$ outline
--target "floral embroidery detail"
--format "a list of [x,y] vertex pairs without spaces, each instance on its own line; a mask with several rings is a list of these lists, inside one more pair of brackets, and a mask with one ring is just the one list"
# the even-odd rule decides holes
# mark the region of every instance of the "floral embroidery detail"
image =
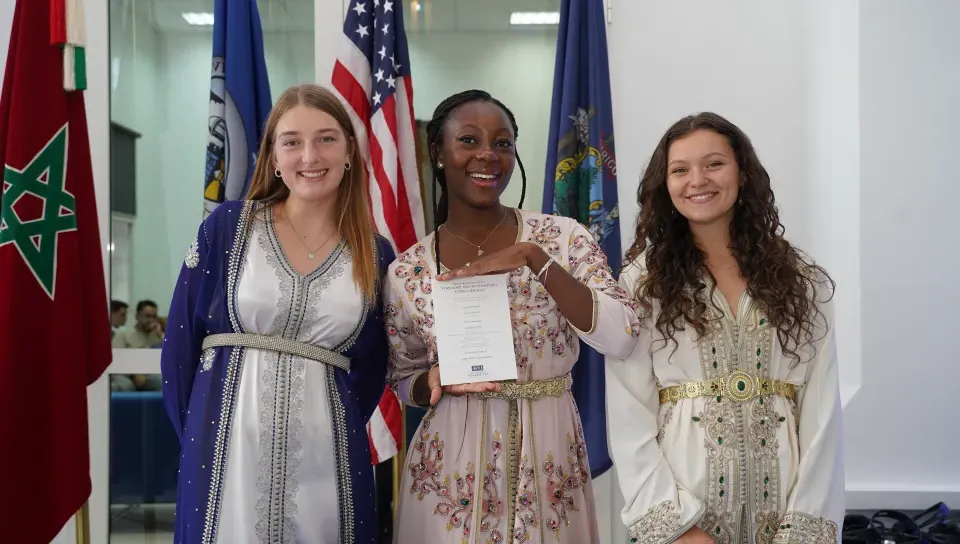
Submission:
[[410,300],[414,301],[414,294],[419,289],[421,293],[428,294],[432,292],[432,281],[429,267],[425,259],[427,249],[423,243],[418,243],[414,247],[398,256],[398,263],[393,272],[399,278],[404,279],[404,287]]
[[607,259],[601,248],[589,233],[582,228],[578,228],[571,235],[571,251],[569,267],[581,281],[588,285],[595,284],[600,287],[600,291],[636,311],[638,307],[638,303],[620,287],[618,282],[609,271]]
[[198,251],[199,247],[198,240],[198,236],[196,236],[189,246],[185,254],[184,263],[187,268],[194,268],[198,266],[199,262],[199,255]]
[[676,537],[680,531],[680,516],[674,503],[670,501],[665,501],[650,509],[643,516],[636,520],[627,527],[627,531],[631,543],[658,543],[665,542]]
[[211,370],[213,363],[215,359],[216,352],[215,348],[208,348],[202,352],[201,357],[202,371],[207,371]]
[[551,353],[560,357],[572,349],[577,337],[542,284],[532,281],[532,272],[519,270],[512,272],[508,288],[508,296],[511,302],[511,314],[514,331],[514,347],[518,368],[527,368],[529,364],[529,351],[534,350],[538,358],[544,357],[544,349],[549,342]]
[[443,467],[443,453],[444,445],[436,433],[431,439],[430,427],[432,418],[435,414],[435,410],[431,409],[422,419],[420,435],[413,449],[421,456],[419,462],[409,464],[408,468],[413,479],[411,486],[410,493],[418,493],[418,500],[423,500],[424,496],[439,489],[440,474]]
[[788,512],[784,516],[777,533],[772,542],[776,544],[837,544],[838,526],[834,521],[800,512]]
[[514,544],[522,544],[531,540],[532,536],[530,531],[539,527],[539,520],[537,516],[537,494],[534,470],[530,465],[529,457],[525,456],[521,460],[519,475],[520,486],[519,486],[515,504],[516,512],[514,535]]
[[406,341],[407,337],[414,333],[414,327],[400,322],[402,305],[400,301],[384,303],[384,324],[392,349],[389,350],[388,359],[391,369],[400,368],[402,359],[413,360],[423,357],[427,354],[426,350],[411,347]]
[[568,433],[569,453],[567,461],[570,465],[569,472],[559,465],[555,464],[552,453],[548,453],[546,461],[543,466],[543,471],[547,478],[547,489],[546,500],[557,517],[547,515],[545,526],[553,532],[556,540],[560,542],[560,530],[561,522],[565,525],[569,525],[568,511],[574,512],[579,510],[570,492],[577,489],[581,488],[588,477],[588,472],[585,465],[586,455],[586,447],[579,435],[575,438]]
[[527,219],[526,223],[533,229],[528,241],[535,243],[543,249],[550,257],[559,257],[561,253],[560,245],[557,241],[563,231],[556,223],[556,218],[552,216],[545,216],[541,220],[535,217]]
[[420,435],[414,447],[420,458],[418,462],[411,462],[408,467],[413,480],[410,490],[410,494],[416,494],[421,502],[429,493],[435,493],[440,500],[433,513],[447,518],[446,529],[450,531],[462,528],[464,540],[469,539],[471,533],[470,521],[473,510],[472,499],[474,493],[475,477],[473,462],[466,463],[467,474],[463,476],[454,471],[453,478],[456,484],[456,494],[452,493],[450,475],[444,476],[442,482],[440,478],[443,467],[444,445],[437,433],[430,434],[430,421],[435,414],[435,410],[430,410],[423,418]]
[[503,449],[500,432],[496,430],[492,444],[493,458],[486,466],[486,473],[483,479],[483,485],[484,497],[482,501],[482,516],[480,522],[480,533],[490,532],[488,543],[499,544],[503,541],[503,533],[497,528],[504,513],[504,504],[497,490],[497,483],[502,477],[502,470],[496,465],[502,453]]
[[475,474],[473,462],[468,462],[466,466],[467,474],[462,477],[458,472],[454,472],[453,478],[456,483],[456,497],[452,494],[450,486],[450,475],[445,476],[442,485],[437,493],[441,500],[435,509],[434,513],[448,518],[446,526],[448,532],[462,527],[464,539],[469,539],[471,534],[470,521],[473,510],[472,498],[474,494]]

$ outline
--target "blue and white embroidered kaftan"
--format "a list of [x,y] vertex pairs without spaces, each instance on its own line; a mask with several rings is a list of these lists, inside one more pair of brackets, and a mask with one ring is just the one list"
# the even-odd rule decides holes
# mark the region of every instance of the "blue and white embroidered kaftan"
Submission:
[[[304,277],[292,269],[276,238],[271,208],[250,202],[226,202],[205,220],[187,254],[173,298],[162,356],[165,404],[180,436],[182,450],[175,543],[374,543],[377,538],[373,476],[365,425],[383,392],[386,360],[381,301],[366,301],[352,280],[352,254],[343,241],[317,269]],[[350,372],[312,360],[273,351],[238,347],[209,348],[201,353],[202,340],[208,335],[233,332],[276,336],[329,349],[352,359]],[[394,257],[388,242],[378,237],[376,247],[380,278]]]

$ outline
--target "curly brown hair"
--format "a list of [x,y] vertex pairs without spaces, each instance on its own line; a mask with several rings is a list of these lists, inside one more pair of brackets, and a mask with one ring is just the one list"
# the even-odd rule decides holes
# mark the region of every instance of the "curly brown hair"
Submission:
[[[815,321],[825,318],[818,305],[832,299],[835,284],[825,270],[806,257],[785,239],[768,173],[762,165],[748,137],[732,123],[715,113],[706,112],[681,119],[669,128],[659,142],[642,177],[638,191],[639,214],[637,220],[635,241],[626,254],[626,264],[642,258],[646,268],[636,286],[635,295],[646,317],[652,316],[654,300],[660,305],[655,325],[662,336],[678,347],[674,334],[689,324],[701,338],[706,333],[708,321],[704,292],[708,287],[704,275],[713,280],[709,300],[713,300],[715,279],[705,265],[705,253],[696,245],[686,217],[676,212],[667,187],[668,152],[673,142],[698,130],[709,130],[724,136],[734,152],[740,172],[741,187],[730,228],[732,253],[747,284],[747,291],[777,331],[777,336],[784,353],[799,364],[801,358],[797,352],[800,346],[814,343]],[[825,299],[818,300],[819,293],[829,294]]]

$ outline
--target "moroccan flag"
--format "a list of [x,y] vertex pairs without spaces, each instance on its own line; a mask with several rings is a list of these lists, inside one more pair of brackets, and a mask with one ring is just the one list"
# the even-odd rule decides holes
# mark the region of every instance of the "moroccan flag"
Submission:
[[[543,206],[542,212],[575,218],[587,227],[601,246],[615,275],[619,272],[621,251],[612,111],[606,42],[606,25],[603,2],[599,0],[562,0],[558,36]],[[605,372],[603,356],[581,341],[579,358],[573,369],[573,393],[580,412],[589,456],[591,475],[595,478],[613,466],[607,448],[605,400]]]
[[73,41],[84,32],[70,27],[84,22],[78,0],[17,0],[0,103],[0,163],[4,169],[0,200],[0,542],[26,544],[50,542],[91,493],[86,387],[100,376],[111,361],[110,328],[83,95],[80,90],[67,92],[66,88],[84,87],[82,44]]

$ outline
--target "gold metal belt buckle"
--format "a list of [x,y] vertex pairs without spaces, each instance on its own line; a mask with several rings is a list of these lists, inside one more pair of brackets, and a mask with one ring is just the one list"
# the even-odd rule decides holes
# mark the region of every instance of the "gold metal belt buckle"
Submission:
[[736,370],[725,378],[723,395],[737,402],[742,402],[750,399],[759,394],[761,388],[759,377],[749,375],[742,371]]

